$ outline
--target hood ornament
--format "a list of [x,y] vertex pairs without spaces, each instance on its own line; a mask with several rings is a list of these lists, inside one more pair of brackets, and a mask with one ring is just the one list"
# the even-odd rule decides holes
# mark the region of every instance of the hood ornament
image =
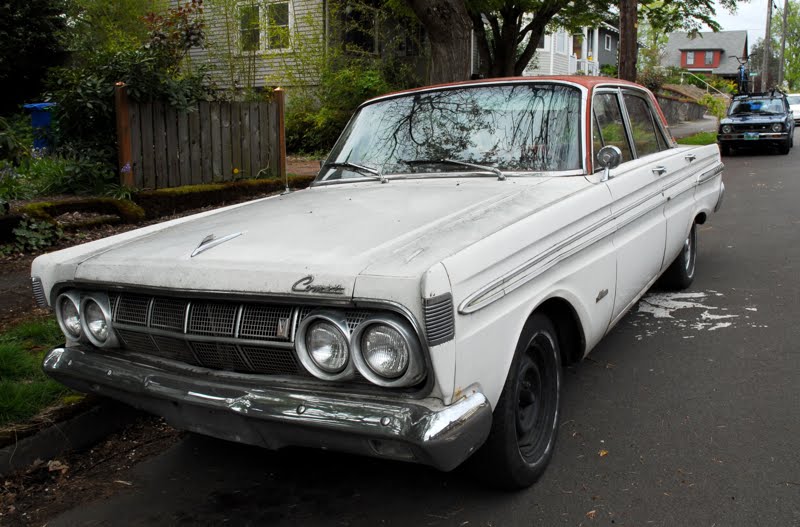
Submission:
[[193,257],[203,252],[219,245],[244,234],[244,232],[237,232],[217,239],[214,234],[210,234],[203,238],[203,239],[197,247],[191,254],[190,257]]
[[305,293],[332,294],[337,295],[343,295],[345,291],[345,287],[339,284],[327,285],[312,285],[314,281],[313,275],[309,275],[302,278],[293,284],[291,288],[292,292]]

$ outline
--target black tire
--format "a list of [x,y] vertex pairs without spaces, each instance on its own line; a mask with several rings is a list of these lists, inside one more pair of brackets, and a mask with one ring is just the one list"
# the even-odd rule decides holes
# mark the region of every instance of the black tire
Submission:
[[681,251],[669,267],[662,276],[661,283],[665,288],[675,290],[682,290],[688,288],[694,280],[696,265],[697,245],[696,224],[693,222],[688,236]]
[[721,155],[724,156],[730,156],[731,154],[731,147],[728,145],[724,144],[720,144],[719,146]]
[[520,337],[506,382],[493,414],[493,422],[489,437],[477,456],[482,476],[495,486],[506,489],[521,489],[532,485],[542,475],[552,456],[559,422],[559,408],[562,378],[561,356],[556,331],[551,321],[544,315],[536,313],[526,322]]
[[783,144],[779,146],[779,153],[782,155],[788,155],[793,145],[793,140],[790,136],[790,138],[787,138],[786,142]]

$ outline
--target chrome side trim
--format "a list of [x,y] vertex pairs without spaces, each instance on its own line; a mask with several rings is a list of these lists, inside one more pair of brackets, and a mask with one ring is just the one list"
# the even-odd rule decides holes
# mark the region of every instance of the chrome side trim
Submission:
[[698,178],[698,185],[705,183],[713,178],[723,172],[724,168],[724,164],[720,163],[711,169],[701,174]]
[[[661,201],[656,205],[627,218],[612,229],[592,237],[575,247],[567,249],[570,245],[579,242],[588,235],[606,228],[610,223],[614,223],[640,206],[668,190],[683,183],[688,179],[696,177],[696,173],[691,173],[665,188],[660,188],[626,207],[578,232],[567,239],[528,261],[466,297],[459,305],[458,310],[459,314],[471,314],[489,305],[572,255],[614,234],[644,216],[663,206],[666,201]],[[698,184],[706,182],[722,172],[724,165],[720,163],[716,166],[700,175]],[[541,264],[536,273],[531,270]]]
[[721,208],[723,202],[725,191],[725,186],[723,181],[721,184],[720,193],[716,204],[714,208],[714,213],[718,212]]

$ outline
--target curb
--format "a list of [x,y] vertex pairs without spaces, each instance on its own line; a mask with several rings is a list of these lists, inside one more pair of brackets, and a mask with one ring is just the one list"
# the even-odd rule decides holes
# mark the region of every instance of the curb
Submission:
[[52,459],[68,451],[81,450],[93,445],[110,434],[120,429],[142,414],[131,407],[109,400],[103,400],[97,405],[67,420],[53,425],[0,450],[0,478],[27,467],[37,459],[46,460]]

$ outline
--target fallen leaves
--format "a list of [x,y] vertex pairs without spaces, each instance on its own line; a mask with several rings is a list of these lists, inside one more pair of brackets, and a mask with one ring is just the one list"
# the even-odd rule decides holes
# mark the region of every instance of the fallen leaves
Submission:
[[598,454],[601,458],[606,456],[610,453],[607,450],[603,449],[602,449],[598,451]]

